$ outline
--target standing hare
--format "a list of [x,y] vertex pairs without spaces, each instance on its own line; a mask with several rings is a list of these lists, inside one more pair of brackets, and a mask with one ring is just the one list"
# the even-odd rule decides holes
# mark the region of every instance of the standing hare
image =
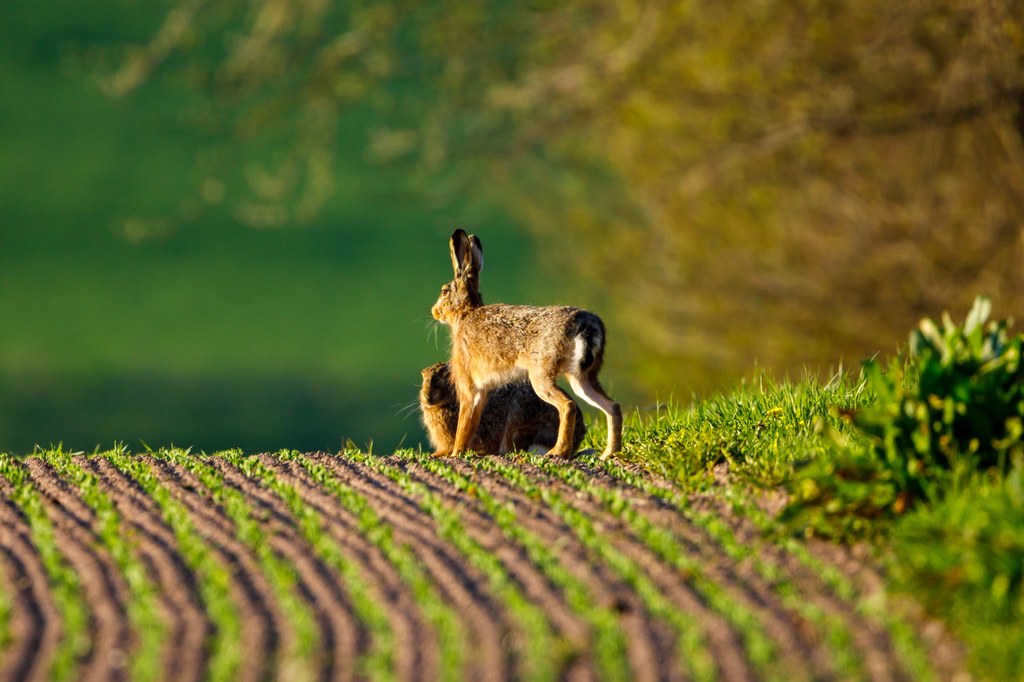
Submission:
[[[537,447],[548,449],[554,445],[557,438],[560,418],[556,409],[538,397],[527,382],[519,381],[495,390],[490,395],[474,437],[469,442],[470,449],[479,453],[500,454]],[[423,381],[419,398],[422,420],[432,446],[438,450],[452,450],[458,421],[459,406],[448,363],[437,363],[422,370]],[[576,424],[573,435],[572,450],[577,449],[585,436],[586,429],[580,409],[575,405]]]
[[459,402],[459,416],[454,442],[450,448],[440,448],[433,454],[441,456],[466,452],[478,427],[490,390],[527,377],[538,397],[558,409],[559,425],[557,440],[548,454],[565,457],[572,456],[577,408],[573,400],[555,381],[564,374],[576,395],[606,414],[608,431],[607,444],[602,456],[607,457],[621,450],[622,418],[620,405],[606,394],[597,379],[603,360],[605,329],[602,320],[593,313],[573,307],[539,307],[496,304],[484,305],[479,290],[479,277],[483,262],[483,248],[478,238],[459,229],[452,234],[449,242],[455,278],[442,287],[439,298],[432,308],[433,317],[450,327],[451,345],[450,368]]

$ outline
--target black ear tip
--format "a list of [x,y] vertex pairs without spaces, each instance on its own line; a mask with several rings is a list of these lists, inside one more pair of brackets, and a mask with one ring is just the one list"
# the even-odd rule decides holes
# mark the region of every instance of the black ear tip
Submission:
[[466,232],[460,228],[455,230],[452,234],[451,239],[455,241],[460,241],[467,238]]

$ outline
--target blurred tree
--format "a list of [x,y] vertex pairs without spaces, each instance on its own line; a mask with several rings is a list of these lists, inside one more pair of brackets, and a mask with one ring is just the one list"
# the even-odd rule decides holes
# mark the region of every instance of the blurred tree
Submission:
[[[331,194],[336,156],[356,153],[378,162],[406,162],[456,180],[445,191],[490,193],[544,237],[553,264],[570,267],[617,324],[617,344],[630,349],[636,383],[650,389],[721,387],[759,364],[781,371],[812,367],[892,349],[915,319],[943,308],[965,309],[977,293],[986,292],[1006,314],[1024,309],[1024,0],[861,0],[691,0],[452,3],[407,0],[335,3],[315,0],[179,0],[150,44],[128,50],[104,81],[112,93],[125,95],[158,74],[177,79],[202,97],[195,113],[235,153],[275,135],[289,141],[288,153],[273,170],[247,168],[248,190],[235,200],[239,216],[251,222],[302,222]],[[363,113],[366,146],[338,138],[338,118],[350,110]],[[204,200],[219,200],[225,186],[218,165],[201,168]]]

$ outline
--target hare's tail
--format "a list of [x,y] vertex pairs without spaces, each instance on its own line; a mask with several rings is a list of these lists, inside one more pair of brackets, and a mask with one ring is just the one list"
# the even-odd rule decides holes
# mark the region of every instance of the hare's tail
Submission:
[[574,365],[582,374],[600,366],[603,357],[605,338],[605,331],[604,324],[598,316],[586,311],[580,311],[575,320],[575,342]]

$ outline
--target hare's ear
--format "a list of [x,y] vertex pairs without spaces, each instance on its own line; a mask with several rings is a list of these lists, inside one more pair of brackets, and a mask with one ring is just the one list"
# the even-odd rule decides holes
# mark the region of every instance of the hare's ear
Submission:
[[473,271],[478,274],[482,270],[483,264],[483,249],[480,240],[474,235],[470,235],[469,240],[472,272]]
[[457,229],[452,234],[450,240],[450,250],[454,273],[456,277],[460,275],[466,264],[466,258],[469,251],[469,238],[465,232],[461,229]]

